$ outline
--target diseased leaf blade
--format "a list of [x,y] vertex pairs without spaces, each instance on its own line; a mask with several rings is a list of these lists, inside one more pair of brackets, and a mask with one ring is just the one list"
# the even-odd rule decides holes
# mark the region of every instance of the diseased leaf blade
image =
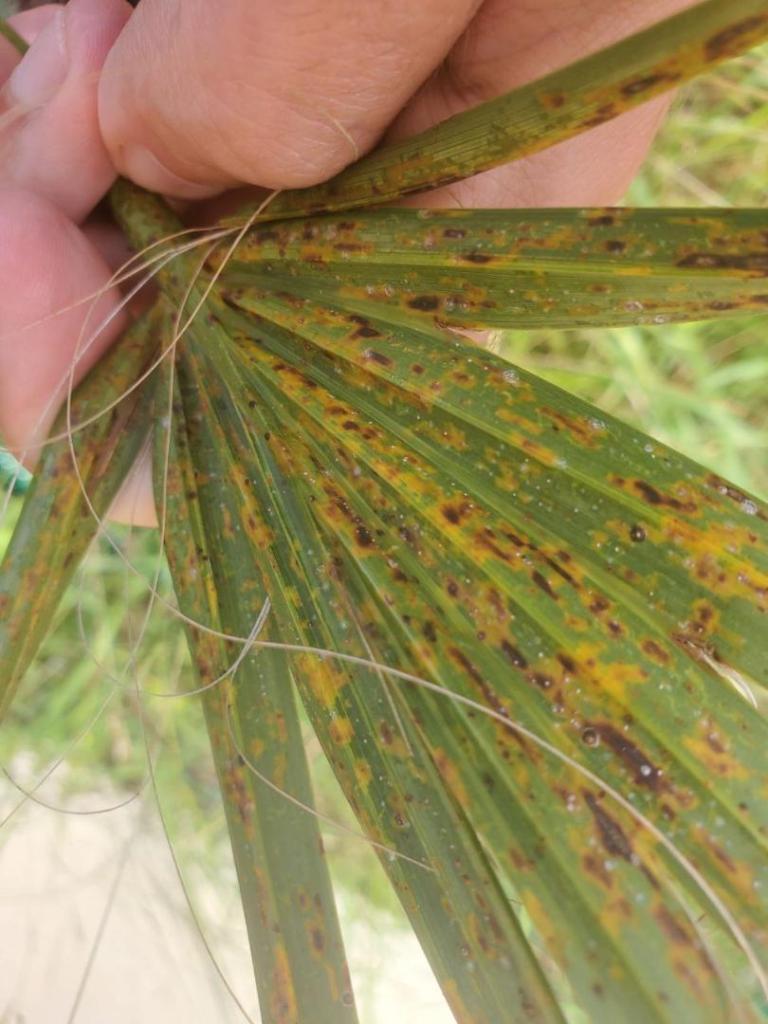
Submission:
[[[422,747],[411,722],[400,718],[386,683],[376,672],[351,673],[307,655],[295,661],[297,681],[310,716],[346,794],[370,837],[378,843],[383,863],[432,962],[458,1020],[471,1024],[492,1024],[510,1010],[537,1021],[560,1021],[560,1014],[521,933],[519,925],[454,798],[442,790],[436,768]],[[235,484],[227,504],[225,533],[249,540],[258,554],[247,589],[258,575],[273,599],[279,633],[302,645],[353,646],[363,657],[369,652],[351,625],[347,594],[328,595],[316,572],[327,573],[332,557],[286,472],[287,449],[273,450],[266,439],[273,418],[266,406],[256,413],[244,390],[238,353],[209,326],[204,340],[190,339],[180,359],[180,373],[197,383],[190,393],[190,405],[195,411],[195,451],[208,451],[206,478],[214,482],[209,501],[211,509],[222,502],[218,484],[226,461]]]
[[[223,304],[218,314],[236,335],[256,401],[280,414],[279,438],[300,458],[295,475],[322,533],[344,547],[342,561],[365,634],[380,638],[387,660],[498,710],[594,773],[666,834],[748,935],[753,949],[764,949],[765,908],[752,901],[765,883],[765,822],[754,798],[763,785],[766,725],[722,675],[731,672],[765,676],[765,649],[753,641],[766,605],[766,510],[704,471],[620,424],[597,419],[590,407],[425,324],[395,325],[281,295],[250,307],[251,326]],[[427,713],[418,697],[405,698],[453,792],[473,793],[466,811],[532,915],[555,957],[565,957],[558,935],[568,934],[563,907],[586,899],[604,970],[622,982],[600,984],[599,1012],[618,1006],[633,983],[639,1020],[693,1014],[721,1019],[730,998],[696,925],[690,902],[711,903],[662,843],[571,766],[553,765],[531,744],[514,760],[520,744],[496,725],[470,722],[463,713]],[[540,849],[549,849],[551,881],[542,854],[532,858],[482,793],[482,765],[487,767],[506,808],[535,803]],[[591,990],[597,983],[586,964],[569,972],[585,1005],[598,1012]],[[551,884],[556,901],[524,881],[535,865],[541,885]],[[642,953],[649,943],[668,952],[643,968]],[[564,874],[571,874],[572,896],[563,899]]]
[[[585,403],[436,327],[362,317],[302,299],[274,296],[252,303],[244,296],[246,310],[295,333],[303,343],[301,370],[318,376],[328,388],[343,371],[355,382],[354,405],[358,414],[380,416],[387,427],[410,444],[418,438],[423,473],[438,472],[453,442],[462,458],[451,460],[451,472],[458,485],[479,481],[505,515],[514,516],[520,526],[536,521],[540,537],[567,541],[567,550],[587,557],[599,583],[618,566],[623,578],[612,583],[638,611],[649,602],[666,629],[665,638],[710,656],[766,685],[768,666],[749,638],[760,633],[768,598],[765,506],[697,465],[615,420],[610,424]],[[698,601],[710,601],[717,610],[716,622],[699,624]],[[714,629],[722,630],[716,647],[707,648],[707,636]],[[232,316],[233,297],[229,295],[220,316]],[[657,592],[658,581],[672,577],[676,583]],[[516,497],[512,507],[503,493]],[[248,318],[232,321],[242,327]],[[329,430],[334,420],[322,421]]]
[[[308,1019],[326,1024],[357,1020],[347,964],[317,820],[311,813],[313,798],[288,661],[279,651],[259,649],[242,658],[242,647],[221,640],[213,632],[188,627],[188,638],[201,685],[209,687],[202,698],[235,860],[263,1019],[271,1024],[297,1024]],[[155,448],[156,494],[166,496],[168,520],[165,544],[181,610],[190,620],[204,623],[209,629],[235,636],[249,634],[263,607],[265,594],[259,585],[258,546],[236,528],[237,490],[219,481],[241,475],[225,447],[211,447],[196,401],[196,389],[190,387],[182,356],[175,380],[171,435],[158,429]],[[300,808],[251,774],[244,759],[255,765],[265,778],[303,804]],[[262,635],[274,638],[274,623],[268,618]]]
[[[395,209],[362,212],[344,219],[329,217],[265,225],[251,230],[228,261],[221,288],[246,289],[253,297],[283,292],[394,321],[400,316],[461,328],[608,326],[702,319],[768,309],[768,213],[764,210],[616,210],[471,210],[443,211]],[[221,252],[211,263],[217,267],[223,258]]]
[[[373,152],[321,186],[279,194],[260,218],[266,220],[389,203],[403,196],[443,186],[544,149],[601,124],[763,41],[768,35],[768,8],[764,0],[706,0],[617,44],[500,97],[456,115],[418,135]],[[238,223],[257,208],[245,207],[231,220]]]
[[[289,662],[308,713],[365,832],[393,853],[383,859],[459,1021],[476,1024],[508,1018],[558,1021],[574,1005],[595,1021],[755,1020],[753,992],[723,968],[722,944],[733,940],[766,990],[765,723],[743,697],[768,674],[763,627],[768,595],[767,510],[750,496],[533,377],[459,341],[445,328],[549,323],[613,323],[760,308],[766,253],[760,214],[666,215],[601,211],[508,215],[504,231],[474,214],[472,246],[455,231],[460,215],[383,212],[334,225],[342,240],[318,239],[311,222],[253,234],[178,351],[177,425],[172,437],[169,552],[182,607],[213,629],[245,635],[264,591],[275,601],[268,634],[303,651],[263,647],[205,697],[267,1020],[337,1019],[345,969],[322,858],[312,850],[317,825],[248,774],[238,747],[311,804],[287,667]],[[768,5],[758,0],[710,0],[631,40],[367,158],[326,185],[277,197],[262,220],[373,205],[455,180],[556,143],[610,118],[766,37]],[[115,191],[115,207],[140,242],[176,229],[167,213],[124,184]],[[191,631],[191,643],[204,681],[220,675],[233,659],[219,638]],[[320,896],[322,951],[301,901],[296,875],[307,873]],[[169,299],[180,301],[190,261],[181,260],[158,277]],[[10,658],[14,683],[30,654],[16,632]],[[34,621],[10,598],[16,626]],[[57,593],[35,605],[44,621]]]
[[[44,449],[14,534],[4,557],[0,577],[0,720],[7,710],[19,684],[45,636],[65,590],[99,527],[96,516],[103,517],[145,441],[154,383],[151,378],[110,409],[150,365],[156,354],[160,315],[157,310],[138,321],[82,382],[72,398],[71,419],[73,430],[72,442],[80,475],[75,474],[69,444],[62,440]],[[55,437],[67,430],[66,415],[61,413],[52,429]],[[77,428],[108,408],[108,412],[81,429]]]
[[[526,906],[533,950],[548,950],[541,963],[557,991],[556,963],[565,971],[578,1005],[597,1020],[628,1012],[639,1020],[722,1019],[733,1005],[748,1020],[754,1004],[744,988],[734,995],[712,943],[711,931],[734,935],[760,974],[766,911],[756,900],[765,884],[765,821],[754,797],[764,783],[765,725],[732,684],[765,677],[764,648],[752,642],[766,603],[766,513],[756,500],[562,392],[463,342],[423,317],[379,302],[366,315],[286,289],[270,294],[224,288],[210,298],[205,325],[193,324],[186,345],[202,362],[197,378],[214,397],[205,420],[222,419],[222,441],[243,428],[274,464],[250,516],[285,544],[283,581],[294,581],[301,565],[310,585],[303,620],[332,631],[313,646],[338,652],[357,635],[377,661],[417,675],[501,715],[502,723],[397,686],[403,722],[442,780],[442,805],[456,803],[488,853],[496,883]],[[326,721],[331,714],[350,724],[367,762],[387,745],[358,701],[360,674],[319,675],[305,657],[295,671],[302,697],[365,829],[394,845],[404,837],[359,801],[360,767]],[[420,934],[442,980],[461,973],[455,946],[436,949],[434,917]],[[303,563],[290,528],[296,516],[271,521],[277,492],[281,508],[305,509],[301,537],[321,559]],[[470,982],[469,1001],[445,986],[459,1020],[494,1019]],[[423,880],[405,886],[406,906],[434,906]],[[423,838],[430,820],[414,800],[409,820]],[[317,606],[312,593],[330,587],[335,604]],[[586,934],[583,948],[563,947],[562,935]],[[248,463],[249,448],[240,444],[233,464]],[[706,935],[698,924],[702,911],[715,923]],[[339,634],[330,624],[341,619],[355,626]],[[510,903],[494,901],[494,915]]]

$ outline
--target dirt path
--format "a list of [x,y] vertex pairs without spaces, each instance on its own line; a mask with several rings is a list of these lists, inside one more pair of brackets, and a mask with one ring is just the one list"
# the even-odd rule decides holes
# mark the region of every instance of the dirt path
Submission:
[[[243,1024],[243,1019],[217,976],[190,919],[167,846],[152,817],[150,800],[145,807],[139,801],[111,815],[65,816],[28,804],[0,834],[0,1024],[137,1024]],[[401,929],[349,920],[351,913],[349,898],[341,908],[363,1024],[450,1024],[451,1020],[416,942]],[[210,885],[196,888],[196,898],[209,925],[209,936],[227,976],[255,1021],[259,1019],[234,890],[229,892],[229,903]],[[6,782],[0,782],[0,821],[18,799],[18,794]],[[101,794],[70,799],[69,804],[83,809],[104,806],[115,799]],[[103,916],[113,890],[112,908],[106,921]]]

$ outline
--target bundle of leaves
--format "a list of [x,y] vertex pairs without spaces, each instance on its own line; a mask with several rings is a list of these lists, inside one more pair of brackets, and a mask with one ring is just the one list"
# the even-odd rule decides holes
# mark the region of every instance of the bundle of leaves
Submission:
[[756,1021],[767,993],[766,726],[754,694],[767,683],[768,509],[720,477],[471,342],[462,332],[506,327],[651,324],[731,315],[768,308],[768,217],[763,210],[413,210],[385,205],[547,147],[611,118],[768,37],[766,0],[710,0],[638,36],[358,162],[325,186],[275,196],[204,234],[203,260],[163,201],[122,182],[113,189],[114,212],[138,250],[154,260],[160,297],[69,399],[36,473],[0,579],[0,709],[6,710],[102,517],[151,430],[161,533],[195,665],[232,841],[264,1022],[357,1020],[300,730],[299,700],[365,835],[376,848],[458,1022],[560,1021],[581,1012],[591,1021]]

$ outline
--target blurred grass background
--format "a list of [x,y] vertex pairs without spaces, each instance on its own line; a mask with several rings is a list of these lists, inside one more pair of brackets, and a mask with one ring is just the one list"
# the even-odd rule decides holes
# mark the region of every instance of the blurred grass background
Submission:
[[[147,603],[147,585],[158,560],[155,534],[112,527],[115,543],[142,575],[129,572],[117,552],[103,541],[96,545],[58,615],[57,623],[0,734],[0,761],[30,787],[66,753],[54,776],[59,803],[80,792],[130,791],[142,785],[146,775],[145,727],[149,748],[158,754],[157,777],[173,837],[185,864],[210,867],[213,852],[226,847],[226,835],[217,808],[216,788],[198,702],[148,699],[140,716],[135,684],[153,692],[193,688],[182,629],[167,611],[156,609],[146,625],[138,654],[133,652]],[[567,332],[506,332],[495,340],[500,353],[639,427],[759,495],[768,496],[768,319],[748,317],[714,324]],[[644,169],[627,197],[628,205],[765,205],[768,157],[768,48],[726,66],[681,93]],[[328,832],[328,846],[335,851],[335,876],[363,917],[373,905],[396,912],[376,860],[355,842]],[[314,741],[308,736],[308,747],[315,769],[319,803],[323,812],[348,823],[348,812]],[[0,552],[6,546],[21,500],[14,496],[0,531]],[[169,594],[169,580],[162,575],[163,592]]]

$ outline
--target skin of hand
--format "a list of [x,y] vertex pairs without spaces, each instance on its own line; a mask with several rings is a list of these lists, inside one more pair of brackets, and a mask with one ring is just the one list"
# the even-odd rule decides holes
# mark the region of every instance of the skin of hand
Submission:
[[[105,290],[92,311],[80,300],[104,288],[118,259],[114,238],[88,216],[119,173],[166,196],[199,201],[244,184],[276,189],[320,183],[377,144],[416,133],[454,113],[527,82],[691,5],[693,0],[424,0],[284,0],[277,4],[262,0],[143,0],[133,13],[125,0],[71,0],[67,5],[48,4],[12,18],[13,27],[32,45],[23,59],[0,37],[0,375],[0,437],[30,463],[60,404],[86,316],[96,325],[120,302],[117,289]],[[415,205],[484,207],[599,205],[617,202],[638,169],[667,106],[662,98],[554,148],[417,199]],[[112,511],[113,517],[145,526],[155,522],[148,465],[138,467]],[[113,319],[75,368],[77,381],[126,326],[124,312]]]

